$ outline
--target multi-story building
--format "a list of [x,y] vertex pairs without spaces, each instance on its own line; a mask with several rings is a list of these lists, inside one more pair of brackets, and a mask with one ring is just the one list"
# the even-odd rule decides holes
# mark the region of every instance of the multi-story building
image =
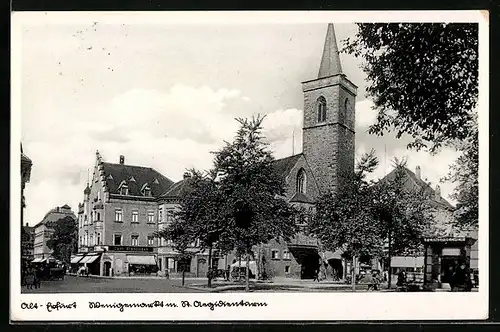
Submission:
[[[437,184],[433,190],[429,183],[423,180],[421,172],[421,167],[417,166],[414,172],[406,168],[404,174],[405,178],[404,185],[407,190],[423,191],[427,197],[431,210],[432,222],[430,232],[427,236],[436,237],[469,237],[477,241],[471,246],[470,259],[470,266],[473,270],[478,268],[478,237],[477,228],[459,229],[456,225],[453,213],[455,209],[441,194],[440,186]],[[414,255],[410,256],[396,256],[391,259],[391,271],[394,275],[398,269],[413,272],[423,272],[424,264],[424,255],[423,251],[416,251]],[[393,170],[380,181],[389,181],[396,176],[396,170]]]
[[51,237],[55,230],[56,222],[61,219],[66,217],[70,217],[76,222],[76,217],[74,213],[69,206],[66,204],[60,207],[57,207],[49,211],[39,223],[34,226],[34,262],[40,262],[46,259],[51,257],[53,250],[47,246],[47,242]]
[[21,258],[23,262],[31,262],[34,258],[34,246],[35,228],[29,226],[27,222],[23,228],[22,227],[21,242]]
[[29,158],[23,153],[23,149],[21,144],[21,227],[24,223],[24,214],[23,212],[26,205],[25,202],[24,192],[25,186],[30,180],[32,166],[32,162],[30,158]]
[[84,203],[79,205],[78,218],[78,242],[79,254],[72,258],[72,264],[88,265],[89,273],[103,275],[120,275],[134,273],[145,273],[156,272],[157,268],[156,254],[157,250],[157,240],[153,235],[158,229],[158,207],[156,199],[170,187],[173,182],[152,168],[125,164],[125,157],[121,156],[118,164],[104,162],[100,154],[96,151],[96,162],[91,183],[84,189]]

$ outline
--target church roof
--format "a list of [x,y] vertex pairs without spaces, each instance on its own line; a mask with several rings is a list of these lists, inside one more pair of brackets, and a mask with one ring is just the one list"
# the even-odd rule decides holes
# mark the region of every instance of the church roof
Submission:
[[286,178],[299,159],[301,158],[303,154],[301,152],[300,154],[294,155],[287,157],[279,159],[276,159],[273,164],[276,174],[283,180]]
[[329,22],[327,30],[327,34],[325,40],[324,48],[319,71],[318,78],[322,78],[340,74],[342,73],[340,58],[333,24]]
[[[110,194],[119,194],[119,188],[121,183],[124,182],[127,184],[129,196],[142,196],[141,189],[146,183],[150,186],[152,197],[157,197],[159,196],[172,186],[173,182],[154,169],[147,167],[102,162],[106,185]],[[136,181],[129,181],[133,177]]]
[[299,192],[297,192],[290,200],[290,202],[306,203],[313,204],[314,202],[314,201],[304,194]]

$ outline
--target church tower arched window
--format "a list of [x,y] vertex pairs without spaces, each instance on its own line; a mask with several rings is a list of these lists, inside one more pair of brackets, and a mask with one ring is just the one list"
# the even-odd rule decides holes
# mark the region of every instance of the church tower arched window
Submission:
[[318,98],[317,103],[317,115],[318,123],[325,122],[326,120],[326,99],[322,96]]
[[304,169],[300,169],[297,175],[297,180],[296,187],[297,193],[303,193],[303,195],[306,191],[306,173]]

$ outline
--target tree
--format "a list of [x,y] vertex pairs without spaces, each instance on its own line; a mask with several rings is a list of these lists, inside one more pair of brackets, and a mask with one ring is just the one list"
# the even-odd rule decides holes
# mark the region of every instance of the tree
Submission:
[[[174,217],[174,220],[163,229],[155,233],[158,238],[163,238],[168,241],[172,241],[174,245],[174,250],[179,253],[177,257],[178,261],[183,262],[187,259],[192,258],[195,253],[192,246],[194,235],[193,231],[190,227],[186,227],[185,221]],[[182,277],[182,287],[185,283],[185,268],[184,264],[181,265]]]
[[78,232],[77,224],[74,218],[68,216],[58,219],[54,224],[54,232],[51,236],[47,243],[48,247],[53,250],[53,257],[68,264],[70,263],[72,253],[77,252],[77,248],[78,244],[77,240]]
[[366,256],[373,257],[381,254],[383,243],[378,225],[372,209],[373,194],[371,188],[371,183],[366,180],[367,174],[373,172],[378,164],[374,149],[366,154],[357,162],[354,174],[346,174],[345,188],[336,192],[331,191],[323,195],[318,199],[315,217],[310,219],[308,227],[310,233],[316,236],[327,250],[335,251],[340,249],[344,251],[344,257],[352,259],[352,287],[355,291],[355,262],[357,257]]
[[252,247],[261,243],[266,243],[272,239],[289,240],[296,232],[293,209],[281,198],[284,193],[284,184],[275,173],[273,165],[274,158],[263,141],[262,130],[262,123],[265,117],[258,116],[251,119],[236,119],[240,124],[240,128],[237,132],[234,140],[215,153],[214,170],[218,177],[223,198],[222,208],[224,219],[232,233],[232,242],[241,246],[246,255],[246,291],[249,291],[249,263]]
[[425,188],[408,187],[407,183],[408,179],[406,171],[406,161],[395,159],[394,162],[395,168],[394,177],[379,182],[373,186],[373,211],[383,238],[387,244],[387,249],[386,254],[388,262],[388,287],[391,288],[391,260],[394,255],[405,255],[421,248],[423,236],[432,234],[431,221],[433,220],[432,213],[433,210],[429,203],[429,194],[425,192]]
[[[211,281],[213,277],[212,264],[212,252],[214,245],[227,230],[227,225],[221,217],[220,207],[222,206],[222,197],[218,189],[218,185],[214,178],[213,174],[204,174],[195,170],[190,170],[191,175],[187,180],[187,189],[180,198],[179,210],[175,214],[175,222],[162,231],[158,232],[158,236],[174,242],[177,249],[183,256],[190,257],[196,252],[201,252],[208,249],[208,254],[209,268],[207,273],[208,287],[211,287]],[[197,241],[200,244],[194,249],[189,246]]]
[[478,179],[479,163],[479,148],[478,125],[477,121],[473,120],[469,125],[469,130],[471,134],[468,138],[462,141],[453,142],[460,153],[460,155],[451,166],[448,174],[442,181],[449,181],[456,184],[456,186],[450,197],[457,201],[457,206],[454,213],[456,222],[456,226],[463,227],[477,226],[478,222],[479,204],[479,183]]
[[376,123],[369,128],[369,133],[383,135],[392,129],[397,131],[396,137],[400,138],[405,133],[410,134],[415,140],[408,146],[418,148],[427,147],[434,152],[445,142],[456,139],[461,140],[468,138],[471,134],[467,125],[473,117],[478,95],[478,23],[372,23],[357,25],[359,29],[353,40],[347,39],[342,51],[360,57],[364,60],[362,68],[367,75],[367,95],[373,99],[374,106],[378,111]]

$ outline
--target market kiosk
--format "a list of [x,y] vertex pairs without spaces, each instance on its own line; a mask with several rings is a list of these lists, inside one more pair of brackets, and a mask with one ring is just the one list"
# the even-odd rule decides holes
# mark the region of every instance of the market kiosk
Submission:
[[448,284],[451,272],[455,266],[464,264],[468,272],[470,268],[470,260],[471,246],[477,241],[469,237],[436,237],[432,238],[424,238],[425,255],[424,260],[424,287],[432,289],[443,288],[443,284]]

